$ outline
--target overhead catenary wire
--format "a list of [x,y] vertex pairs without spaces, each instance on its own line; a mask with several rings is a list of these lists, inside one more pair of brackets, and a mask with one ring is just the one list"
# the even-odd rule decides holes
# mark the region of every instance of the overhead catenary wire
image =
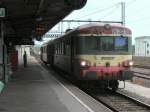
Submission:
[[114,14],[113,13],[119,6],[120,5],[117,6],[113,9],[107,13],[103,16],[100,18],[102,19],[108,16],[110,16],[110,14]]
[[113,8],[114,7],[116,7],[119,3],[112,5],[108,7],[101,9],[98,10],[90,13],[77,18],[75,19],[85,18],[85,17],[93,15],[97,13],[100,13]]
[[132,0],[126,3],[126,8],[127,8],[134,4],[137,0]]
[[[78,18],[75,19],[77,19],[84,18],[88,16],[92,16],[92,15],[100,13],[106,11],[110,9],[112,9],[112,10],[103,16],[102,18],[104,18],[111,15],[108,15],[111,13],[112,14],[114,10],[114,9],[111,8],[114,8],[114,6],[116,10],[116,7],[120,6],[120,2],[118,3],[117,3],[108,7],[101,9],[98,10],[85,15]],[[126,7],[128,7],[135,3],[137,0],[131,0],[127,2],[126,3]]]
[[[146,20],[150,20],[150,16],[146,16],[148,17],[141,18],[134,20],[128,21],[128,23],[132,23],[141,22],[139,21],[143,22],[145,21]],[[144,21],[143,21],[143,20],[144,20]]]
[[[145,14],[143,10],[144,9],[145,10],[147,10],[145,7],[142,9],[140,9],[136,10],[135,13],[138,14],[137,18],[136,19],[128,20],[128,23],[133,23],[133,24],[138,22],[142,22],[149,21],[150,20],[150,16],[142,17],[144,16],[140,15],[144,13],[145,16]],[[132,1],[128,2],[126,7],[128,8],[136,2],[138,0],[130,0]],[[135,17],[135,15],[130,15],[130,19],[131,17],[131,16]],[[129,18],[129,14],[128,16],[125,16]],[[136,13],[137,12],[139,13]]]
[[[82,15],[82,16],[75,19],[73,20],[80,20],[80,19],[88,16],[89,17],[95,14],[101,14],[102,15],[103,14],[103,16],[100,16],[100,19],[96,19],[99,20],[103,20],[101,19],[105,20],[103,19],[107,20],[105,18],[109,16],[110,17],[113,13],[114,15],[115,10],[118,11],[116,9],[120,6],[120,2],[118,3],[117,3],[108,7],[102,8],[104,9],[99,9],[88,14],[84,15]],[[137,22],[149,19],[149,17],[145,17],[145,19],[143,16],[143,18],[140,16],[138,16],[137,19],[136,19],[129,21],[130,20],[126,21],[127,23],[127,24],[131,22]],[[135,4],[137,0],[132,0],[124,2],[126,3],[126,9],[131,8],[131,6],[135,6],[133,5]],[[127,16],[124,17],[129,18],[130,15],[126,14]],[[92,20],[93,20],[93,18],[89,18]],[[81,22],[78,22],[79,25]],[[69,25],[68,25],[69,27],[71,26]],[[106,14],[103,13],[105,13],[106,11]],[[135,16],[134,14],[133,16]],[[138,18],[139,17],[141,18]]]

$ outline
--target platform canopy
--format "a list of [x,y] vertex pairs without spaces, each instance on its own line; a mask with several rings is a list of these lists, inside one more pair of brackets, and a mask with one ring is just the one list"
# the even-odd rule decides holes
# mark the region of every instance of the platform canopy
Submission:
[[[32,39],[34,38],[38,39],[55,25],[74,10],[82,8],[86,3],[87,0],[0,0],[0,7],[1,9],[5,8],[5,17],[0,17],[0,20],[3,20],[4,24],[5,40],[8,44],[8,42],[12,42],[14,44],[30,44],[30,41],[32,44]],[[2,11],[1,14],[4,14]]]

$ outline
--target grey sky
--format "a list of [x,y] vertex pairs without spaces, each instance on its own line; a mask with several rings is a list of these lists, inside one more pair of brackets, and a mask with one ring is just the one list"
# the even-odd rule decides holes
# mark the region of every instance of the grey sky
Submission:
[[133,38],[133,44],[134,42],[134,38],[140,36],[149,36],[150,34],[150,0],[88,0],[87,4],[86,5],[83,9],[75,11],[66,18],[64,19],[81,19],[85,20],[89,19],[94,20],[111,21],[121,21],[121,6],[120,4],[122,1],[126,3],[126,26],[130,28],[132,30]]

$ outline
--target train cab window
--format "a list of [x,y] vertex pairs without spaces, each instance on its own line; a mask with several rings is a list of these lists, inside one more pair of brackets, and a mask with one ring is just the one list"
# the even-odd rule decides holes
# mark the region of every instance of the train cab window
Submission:
[[120,36],[115,38],[115,44],[114,42],[115,46],[115,50],[118,51],[127,51],[128,49],[128,38]]
[[100,42],[102,52],[103,51],[113,51],[114,49],[114,38],[112,37],[101,37]]
[[[77,44],[76,48],[77,50],[77,55],[79,52],[79,54],[83,53],[81,54],[92,54],[94,53],[99,54],[104,52],[107,53],[115,52],[118,53],[123,53],[128,52],[128,54],[131,50],[131,46],[127,46],[130,45],[132,41],[131,38],[127,37],[117,36],[119,37],[113,36],[88,36],[86,37],[78,37]],[[120,52],[121,51],[123,52]]]
[[91,50],[95,50],[97,48],[97,44],[95,43],[97,43],[97,39],[93,37],[88,37],[90,38],[84,38],[87,40],[82,42],[87,42],[83,45],[86,45],[84,47],[87,49]]
[[96,44],[98,40],[98,39],[92,36],[87,36],[89,37],[79,37],[76,43],[76,48],[77,46],[76,51],[78,53],[87,53],[93,51],[98,50],[97,47],[98,49],[97,45],[99,44]]

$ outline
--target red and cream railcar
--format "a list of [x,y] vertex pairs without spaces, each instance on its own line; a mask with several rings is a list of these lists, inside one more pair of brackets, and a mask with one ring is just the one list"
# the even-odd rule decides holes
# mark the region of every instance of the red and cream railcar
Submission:
[[53,51],[48,51],[52,53],[53,61],[51,61],[53,65],[70,74],[71,75],[75,76],[78,80],[95,81],[101,84],[101,82],[107,86],[108,86],[116,90],[118,87],[118,80],[124,81],[132,78],[132,71],[129,69],[131,68],[133,64],[132,59],[132,45],[131,30],[121,25],[115,24],[90,23],[92,24],[90,24],[84,25],[70,31],[58,38],[48,43],[47,42],[47,46],[51,46]]

